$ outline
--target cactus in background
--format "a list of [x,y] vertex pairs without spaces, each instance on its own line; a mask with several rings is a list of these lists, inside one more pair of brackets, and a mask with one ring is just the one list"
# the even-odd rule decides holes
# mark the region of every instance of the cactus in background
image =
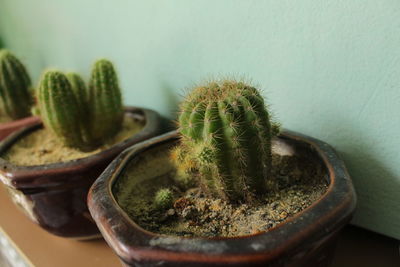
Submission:
[[154,204],[157,209],[163,210],[168,208],[172,206],[174,198],[173,197],[173,193],[170,189],[166,188],[158,190],[154,198]]
[[91,122],[91,132],[94,139],[100,142],[110,137],[120,130],[123,118],[123,109],[121,92],[118,83],[118,79],[112,63],[104,59],[96,61],[93,67],[91,77],[89,84],[89,91]]
[[0,110],[1,114],[8,117],[13,120],[29,116],[32,103],[32,98],[30,90],[31,84],[30,78],[23,64],[12,54],[8,51],[3,49],[4,50],[0,50]]
[[89,90],[86,88],[85,83],[79,75],[75,73],[69,73],[66,75],[58,71],[47,71],[43,76],[37,91],[38,106],[34,109],[36,114],[40,115],[46,127],[56,134],[67,146],[73,147],[85,151],[92,150],[117,133],[121,128],[123,117],[122,99],[115,71],[111,62],[103,59],[96,62],[93,69]]
[[88,103],[87,89],[85,83],[79,74],[72,72],[65,74],[68,79],[71,85],[72,90],[75,96],[82,111],[86,114],[89,112]]
[[39,86],[37,95],[41,118],[46,127],[52,131],[68,146],[75,147],[86,150],[88,146],[87,142],[84,140],[85,134],[84,135],[85,130],[82,121],[82,116],[86,116],[81,111],[77,100],[70,84],[67,78],[63,73],[56,71],[47,71],[43,76]]
[[66,76],[71,85],[71,88],[76,99],[78,104],[81,115],[80,120],[83,126],[81,132],[84,140],[88,148],[94,148],[101,144],[95,141],[90,131],[89,126],[91,122],[89,102],[88,93],[87,87],[86,87],[85,83],[79,74],[72,72],[66,74]]
[[276,130],[271,126],[270,117],[263,100],[257,89],[241,82],[231,81],[223,81],[221,82],[211,82],[204,86],[195,88],[187,97],[181,105],[181,112],[179,118],[179,129],[181,136],[181,144],[174,151],[174,157],[178,167],[178,173],[191,173],[194,167],[198,170],[200,184],[211,194],[231,201],[252,200],[254,196],[266,193],[266,183],[270,173],[271,165],[271,139]]

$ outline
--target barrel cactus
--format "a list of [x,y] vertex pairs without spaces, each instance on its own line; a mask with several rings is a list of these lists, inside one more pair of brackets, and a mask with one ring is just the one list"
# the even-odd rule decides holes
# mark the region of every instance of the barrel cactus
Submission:
[[0,109],[1,115],[13,120],[29,116],[32,104],[31,87],[31,80],[24,66],[13,54],[8,51],[3,49],[4,50],[0,50]]
[[45,127],[49,129],[68,146],[79,148],[82,150],[86,150],[89,145],[85,139],[86,133],[85,125],[82,122],[82,118],[87,115],[82,112],[76,97],[75,96],[71,85],[66,76],[62,72],[56,71],[47,71],[43,76],[40,83],[37,94],[40,115]]
[[270,116],[263,99],[257,89],[242,82],[223,80],[225,81],[210,82],[204,86],[197,87],[189,94],[181,105],[179,120],[179,130],[181,137],[181,144],[174,150],[173,156],[178,168],[178,174],[188,173],[192,176],[197,169],[200,184],[206,191],[215,196],[232,201],[249,201],[267,192],[267,180],[270,174],[271,166],[271,138],[277,131],[270,121]]
[[89,84],[89,92],[91,120],[92,121],[91,130],[93,137],[98,140],[103,140],[108,138],[120,130],[123,119],[123,108],[121,92],[119,87],[118,80],[115,70],[112,63],[104,58],[94,63]]

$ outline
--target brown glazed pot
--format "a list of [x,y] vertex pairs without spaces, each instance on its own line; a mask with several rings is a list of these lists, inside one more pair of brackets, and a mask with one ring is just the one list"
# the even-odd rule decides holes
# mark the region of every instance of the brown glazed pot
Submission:
[[0,141],[1,141],[14,132],[21,129],[38,123],[41,120],[37,117],[32,116],[25,118],[9,122],[0,124]]
[[[147,154],[157,154],[156,149],[171,145],[177,142],[178,136],[176,132],[171,132],[136,145],[125,151],[117,158],[111,164],[95,182],[89,192],[88,199],[89,209],[101,232],[108,243],[126,266],[308,266],[327,266],[330,262],[334,252],[337,234],[345,224],[349,222],[355,209],[356,197],[352,183],[343,162],[329,145],[318,140],[293,132],[286,131],[279,136],[279,141],[289,145],[297,152],[315,157],[326,169],[326,178],[329,183],[328,190],[321,198],[306,209],[266,232],[247,236],[224,238],[194,238],[162,235],[150,232],[143,229],[130,219],[117,203],[112,191],[112,187],[118,180],[121,172],[128,163],[131,171],[137,169],[138,163]],[[134,179],[148,179],[151,177],[140,177]]]
[[[128,147],[147,139],[158,135],[165,131],[166,121],[153,110],[129,107],[125,111],[136,119],[144,122],[144,128],[132,137],[99,153],[88,157],[70,161],[45,165],[31,166],[16,166],[0,157],[0,179],[5,185],[14,201],[25,213],[30,219],[52,234],[59,236],[78,239],[88,239],[99,235],[98,229],[89,213],[86,202],[87,194],[90,187],[95,180],[118,154]],[[15,143],[24,136],[42,127],[42,123],[38,122],[36,124],[11,135],[0,146],[0,156],[4,153]]]

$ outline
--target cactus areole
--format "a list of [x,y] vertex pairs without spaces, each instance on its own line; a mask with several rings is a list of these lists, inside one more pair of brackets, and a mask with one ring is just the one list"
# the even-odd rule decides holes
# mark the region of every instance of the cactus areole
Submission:
[[189,94],[181,105],[181,112],[179,118],[179,129],[181,136],[181,143],[174,153],[180,154],[174,157],[177,161],[178,173],[191,175],[193,168],[197,170],[200,184],[206,191],[215,196],[234,201],[248,201],[260,195],[265,194],[267,190],[267,180],[269,176],[271,167],[271,138],[273,131],[271,126],[270,117],[263,99],[257,89],[242,82],[230,81],[222,81],[218,82],[211,82],[204,86],[197,87]]

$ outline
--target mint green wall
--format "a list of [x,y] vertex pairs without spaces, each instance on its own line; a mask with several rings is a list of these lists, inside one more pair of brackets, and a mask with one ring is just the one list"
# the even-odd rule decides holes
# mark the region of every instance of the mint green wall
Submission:
[[36,79],[44,67],[55,67],[67,70],[73,69],[87,75],[90,64],[96,58],[107,57],[113,60],[118,68],[127,103],[151,108],[172,116],[182,88],[211,75],[244,75],[262,86],[277,116],[286,128],[302,132],[324,140],[335,146],[347,163],[359,196],[359,208],[353,223],[400,239],[400,2],[395,0],[365,1],[281,1],[186,0],[164,1],[159,0],[131,1],[70,0],[66,1],[42,0],[0,0],[0,32],[5,44],[23,58]]

